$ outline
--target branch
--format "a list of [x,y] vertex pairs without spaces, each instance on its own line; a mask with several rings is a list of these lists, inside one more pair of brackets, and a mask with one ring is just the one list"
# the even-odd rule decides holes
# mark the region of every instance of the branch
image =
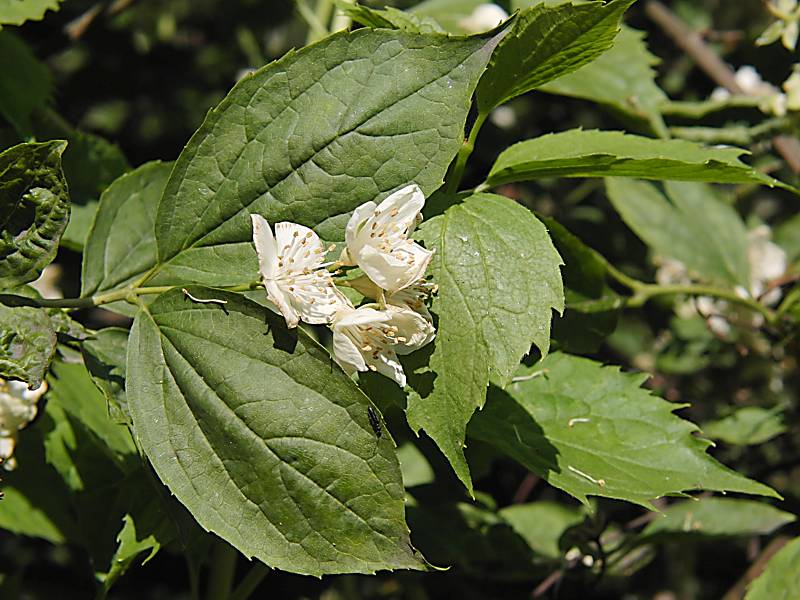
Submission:
[[[744,92],[735,79],[735,71],[721,59],[716,53],[707,46],[699,33],[691,29],[676,15],[663,4],[656,0],[650,0],[645,6],[645,13],[653,21],[716,83],[734,94],[743,94]],[[800,143],[794,136],[778,135],[772,139],[773,146],[786,162],[793,172],[800,173]]]

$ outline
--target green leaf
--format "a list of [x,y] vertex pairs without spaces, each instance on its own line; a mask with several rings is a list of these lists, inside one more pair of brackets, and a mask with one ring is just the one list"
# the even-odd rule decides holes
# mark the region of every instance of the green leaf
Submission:
[[290,572],[318,575],[345,572],[371,573],[378,569],[425,569],[425,562],[410,545],[404,514],[402,478],[390,435],[376,437],[368,421],[368,398],[332,363],[330,357],[301,330],[288,331],[281,317],[240,296],[206,288],[189,288],[194,297],[224,299],[225,305],[190,302],[178,289],[163,295],[136,316],[128,347],[127,396],[135,430],[158,475],[203,527],[217,534],[248,556],[254,556],[267,564]]
[[656,85],[653,67],[660,61],[649,52],[644,41],[645,33],[623,25],[612,47],[592,62],[539,88],[544,92],[589,100],[605,105],[627,117],[640,121],[647,121],[655,132],[662,133],[665,129],[660,110],[661,105],[667,101],[667,95]]
[[564,298],[559,267],[561,260],[541,222],[529,211],[508,198],[489,194],[477,194],[422,224],[420,234],[428,248],[436,251],[430,270],[439,288],[432,310],[439,316],[437,336],[428,371],[410,378],[414,393],[408,398],[407,420],[414,431],[422,429],[437,443],[466,487],[471,491],[471,477],[463,453],[466,425],[475,410],[483,406],[489,381],[506,385],[520,361],[534,343],[544,355],[548,352],[552,309],[563,312]]
[[419,17],[424,20],[430,19],[434,21],[447,31],[454,34],[462,34],[466,33],[459,23],[470,15],[484,0],[426,0],[408,9],[412,14]]
[[735,445],[755,445],[763,443],[785,432],[787,428],[780,409],[767,409],[759,407],[745,407],[737,410],[730,415],[720,419],[704,423],[701,428],[705,435],[711,438]]
[[366,201],[379,199],[414,180],[427,195],[440,186],[447,168],[463,141],[464,127],[472,92],[496,42],[478,37],[456,39],[441,35],[411,34],[395,31],[362,29],[351,33],[340,33],[287,56],[239,82],[222,103],[211,112],[178,159],[158,208],[156,235],[161,271],[153,280],[153,284],[186,280],[212,285],[242,284],[256,279],[257,269],[249,213],[261,213],[271,222],[289,220],[315,228],[324,240],[341,241],[350,211]]
[[30,116],[34,110],[47,104],[51,98],[53,89],[50,73],[46,66],[37,60],[30,48],[16,36],[8,32],[0,32],[0,115],[8,121],[22,138],[30,137],[33,129]]
[[126,506],[126,512],[122,519],[123,525],[116,537],[118,545],[109,563],[109,569],[99,576],[107,593],[120,576],[126,572],[140,555],[147,553],[143,560],[145,564],[154,557],[162,547],[174,541],[179,535],[164,503],[152,486],[144,470],[140,470],[121,484],[120,497]]
[[397,453],[398,458],[401,469],[404,487],[408,488],[431,483],[435,480],[435,476],[434,471],[422,452],[412,442],[405,442],[398,448]]
[[477,100],[479,111],[485,113],[515,97],[530,91],[571,72],[592,61],[612,46],[623,14],[635,0],[613,0],[607,3],[590,2],[574,5],[569,3],[552,5],[543,2],[521,12],[508,33],[499,44],[477,89]]
[[115,422],[110,419],[105,398],[98,390],[85,366],[81,364],[70,364],[58,361],[53,365],[49,396],[62,409],[90,436],[96,440],[96,444],[121,472],[130,472],[138,462],[138,456],[135,445],[129,431],[125,426]]
[[41,20],[47,10],[58,11],[61,0],[0,0],[0,25],[20,25],[29,20]]
[[0,153],[0,289],[9,288],[36,279],[43,268],[53,260],[58,247],[58,242],[69,217],[69,199],[61,165],[61,155],[67,145],[62,140],[49,142],[20,144]]
[[81,348],[86,366],[95,384],[105,397],[108,404],[108,412],[111,419],[116,423],[132,425],[125,389],[127,348],[129,331],[121,328],[107,328],[96,332],[92,338],[85,341]]
[[562,274],[564,280],[566,305],[564,314],[554,320],[552,336],[562,350],[575,353],[592,352],[596,351],[602,341],[610,335],[616,327],[623,304],[619,295],[607,283],[607,261],[598,253],[587,246],[553,218],[539,216],[549,230],[556,249],[564,262]]
[[534,579],[539,575],[534,564],[535,557],[526,543],[497,512],[486,507],[465,502],[425,504],[410,500],[408,512],[414,541],[435,564],[454,565],[460,574],[466,573],[472,578],[494,581],[500,580],[524,581]]
[[605,367],[591,360],[563,354],[552,354],[532,368],[522,368],[517,379],[506,391],[492,387],[486,407],[470,422],[469,435],[490,443],[556,487],[587,503],[587,496],[593,495],[624,500],[650,508],[652,500],[668,495],[679,495],[688,490],[732,491],[778,497],[772,489],[727,469],[705,452],[710,442],[693,436],[696,426],[671,413],[682,405],[671,404],[640,388],[647,376],[622,374],[616,367]]
[[435,33],[444,31],[435,20],[429,17],[423,17],[388,6],[380,10],[371,8],[345,0],[338,0],[335,5],[355,22],[368,27],[377,28],[398,29],[410,32],[423,33]]
[[44,455],[41,419],[20,433],[15,455],[18,464],[15,470],[3,473],[2,478],[3,497],[0,501],[0,528],[17,534],[41,538],[57,544],[77,537],[78,527],[70,510],[69,503],[64,501],[69,491],[56,471],[46,461]]
[[639,543],[652,541],[655,537],[689,535],[714,536],[739,536],[768,535],[779,528],[796,520],[795,516],[765,503],[750,500],[721,498],[702,498],[695,500],[686,500],[673,503],[644,529],[638,539]]
[[800,538],[796,538],[787,544],[776,554],[770,559],[764,572],[754,581],[749,585],[745,600],[769,600],[782,599],[786,600],[800,596],[800,571],[797,567],[800,562]]
[[708,186],[702,184],[669,182],[665,186],[667,198],[653,185],[646,182],[611,178],[606,180],[607,193],[614,207],[631,229],[659,256],[673,258],[683,263],[695,275],[703,279],[750,288],[750,270],[747,254],[747,230],[738,213]]
[[782,223],[774,229],[773,241],[783,248],[787,255],[787,259],[791,263],[797,262],[800,258],[800,212]]
[[49,365],[55,353],[57,337],[50,318],[44,309],[28,307],[9,307],[0,305],[0,377],[7,379],[18,379],[27,383],[32,389],[41,385]]
[[131,168],[119,147],[99,136],[77,130],[69,130],[62,135],[70,143],[63,157],[63,167],[70,191],[72,207],[69,223],[61,241],[73,250],[82,251],[98,209],[98,199],[103,191],[117,178]]
[[784,186],[779,182],[741,162],[738,157],[747,151],[736,148],[711,148],[683,140],[659,140],[619,132],[575,129],[565,132],[550,134],[515,144],[502,152],[493,166],[487,180],[488,185],[495,186],[511,182],[550,177],[631,177],[645,179],[733,183],[758,183],[770,186]]
[[510,524],[514,531],[523,538],[534,552],[550,559],[557,560],[561,558],[567,549],[560,546],[560,540],[567,530],[582,523],[585,517],[584,512],[578,508],[558,502],[548,501],[539,501],[531,503],[511,505],[499,511],[499,515]]
[[[156,210],[171,170],[171,163],[149,162],[113,182],[102,195],[98,211],[87,241],[83,258],[81,296],[86,297],[132,284],[157,263],[154,227]],[[132,315],[132,307],[126,303],[121,302],[106,306],[124,314]]]

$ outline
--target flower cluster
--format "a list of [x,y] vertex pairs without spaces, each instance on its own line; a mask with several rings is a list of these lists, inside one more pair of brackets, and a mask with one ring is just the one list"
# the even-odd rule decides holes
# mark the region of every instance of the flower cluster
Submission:
[[[773,85],[764,81],[759,73],[753,66],[747,65],[740,67],[735,74],[735,80],[741,91],[742,95],[757,99],[759,108],[763,113],[783,117],[789,112],[800,111],[800,64],[795,64],[792,73],[782,85],[783,92]],[[721,101],[728,100],[732,95],[726,88],[718,87],[713,90],[710,100]]]
[[[259,261],[259,270],[269,299],[279,310],[291,329],[301,321],[312,324],[327,324],[332,328],[334,357],[347,373],[370,370],[385,374],[403,387],[407,380],[397,357],[415,351],[433,340],[435,333],[432,318],[424,302],[435,290],[435,286],[423,279],[433,253],[409,238],[420,219],[425,199],[419,186],[411,184],[393,193],[379,204],[367,202],[354,211],[346,227],[346,246],[338,262],[326,262],[326,255],[334,246],[326,248],[315,232],[299,224],[287,222],[276,223],[274,235],[268,222],[260,215],[252,215],[253,238]],[[355,307],[336,286],[329,267],[359,267],[365,274],[346,283],[374,302]]]
[[[740,286],[735,287],[736,294],[743,298],[752,298],[767,306],[773,306],[780,301],[782,294],[780,286],[775,284],[786,272],[788,265],[786,252],[771,240],[771,229],[766,225],[761,225],[748,232],[748,260],[750,268],[750,290]],[[676,304],[676,313],[683,318],[690,318],[698,314],[705,319],[710,330],[719,337],[724,339],[729,337],[732,308],[728,302],[701,295],[693,301],[684,301]],[[681,284],[692,284],[692,279],[687,268],[682,262],[672,259],[661,259],[656,274],[656,280],[660,285]],[[756,328],[763,326],[763,316],[748,311],[749,326]]]
[[0,461],[6,470],[13,470],[16,464],[13,454],[16,446],[18,432],[34,419],[37,413],[37,403],[47,389],[46,381],[37,388],[30,390],[25,382],[15,381],[6,381],[0,377]]
[[765,5],[769,11],[776,19],[761,35],[756,42],[757,45],[768,45],[780,39],[784,47],[791,51],[795,50],[800,30],[800,7],[798,7],[798,0],[772,0]]

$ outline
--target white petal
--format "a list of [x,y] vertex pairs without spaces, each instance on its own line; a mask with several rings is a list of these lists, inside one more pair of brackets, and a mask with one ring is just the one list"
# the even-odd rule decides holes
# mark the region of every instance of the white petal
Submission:
[[367,357],[368,364],[374,366],[378,372],[394,380],[401,387],[405,387],[406,383],[406,378],[402,366],[398,361],[397,356],[393,350],[386,350],[378,355],[378,359],[372,359],[372,356]]
[[[335,286],[329,274],[321,275],[314,273],[298,279],[294,285],[281,287],[295,311],[299,313],[301,320],[313,324],[325,324],[330,322],[335,314],[350,306],[349,302],[346,298]],[[313,284],[304,283],[304,281],[312,280]]]
[[259,262],[259,269],[263,279],[270,279],[274,277],[278,268],[278,262],[276,242],[268,222],[261,215],[251,214],[253,230],[253,239]]
[[16,435],[12,435],[7,437],[0,437],[0,458],[4,461],[8,460],[13,454],[15,447],[16,439]]
[[344,263],[349,266],[354,266],[359,254],[361,248],[365,242],[364,240],[368,238],[368,234],[362,235],[365,230],[369,219],[372,215],[376,207],[375,203],[371,201],[363,204],[355,209],[350,218],[347,225],[345,234],[347,249],[347,256],[343,256],[343,260],[349,259],[351,262]]
[[[413,228],[417,216],[421,211],[425,202],[425,198],[421,189],[415,184],[411,184],[403,188],[392,193],[379,204],[376,210],[383,215],[388,215],[392,223],[398,226],[402,230],[408,230]],[[393,214],[393,210],[398,212]]]
[[[394,293],[412,284],[423,277],[433,253],[414,243],[408,243],[405,254],[382,252],[370,246],[365,247],[362,251],[360,256],[359,265],[368,277],[384,290]],[[414,260],[411,264],[401,257],[405,256],[413,256]]]
[[361,325],[370,325],[387,322],[391,317],[384,311],[380,311],[367,307],[363,307],[350,311],[343,311],[336,316],[333,324],[334,330]]
[[334,330],[333,337],[333,348],[335,360],[343,369],[346,373],[351,374],[357,371],[364,371],[368,369],[360,351],[349,337],[343,332]]
[[273,280],[265,278],[264,283],[268,298],[278,309],[286,321],[288,327],[292,328],[296,327],[299,321],[299,315],[295,308],[291,305],[290,300],[278,284]]
[[396,352],[401,355],[406,355],[424,346],[432,341],[435,337],[435,330],[432,324],[424,316],[419,313],[407,308],[389,307],[388,310],[391,317],[389,324],[398,327],[397,337],[402,338],[407,341],[398,344],[393,347]]
[[282,258],[284,269],[293,271],[314,270],[325,261],[325,247],[316,233],[310,228],[291,222],[280,222],[275,225],[275,235],[278,255]]

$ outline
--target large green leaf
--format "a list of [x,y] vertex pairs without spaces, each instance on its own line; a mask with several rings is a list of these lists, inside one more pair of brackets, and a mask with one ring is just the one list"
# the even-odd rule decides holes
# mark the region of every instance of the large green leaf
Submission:
[[505,390],[491,388],[486,406],[470,423],[469,435],[490,443],[552,484],[586,503],[589,495],[620,499],[651,508],[651,500],[667,495],[679,495],[688,490],[705,489],[777,496],[770,488],[727,469],[705,452],[710,442],[693,436],[696,426],[672,414],[679,407],[656,397],[640,387],[647,376],[622,374],[619,370],[587,359],[563,354],[552,354],[533,367],[521,369],[517,381]]
[[47,10],[51,10],[58,11],[61,0],[0,0],[0,25],[20,25],[29,20],[41,20]]
[[697,277],[732,285],[741,285],[747,290],[750,286],[750,270],[747,254],[747,230],[738,213],[708,186],[696,183],[666,182],[667,198],[654,185],[641,181],[610,178],[605,181],[608,195],[614,207],[635,233],[658,255],[679,260]]
[[302,330],[288,331],[282,319],[270,311],[235,294],[204,288],[189,288],[194,297],[222,299],[226,304],[193,303],[177,290],[165,294],[137,315],[129,342],[127,372],[127,396],[136,434],[159,476],[202,526],[227,540],[247,556],[254,556],[271,566],[292,572],[318,575],[343,572],[371,573],[379,569],[425,568],[424,560],[410,545],[404,514],[402,479],[392,439],[388,434],[376,438],[368,419],[369,401]]
[[598,2],[588,2],[575,5],[568,3],[554,5],[542,2],[522,11],[517,17],[511,29],[498,46],[477,89],[477,99],[479,110],[485,113],[519,95],[537,88],[557,78],[572,72],[596,58],[611,47],[619,28],[622,15],[635,0],[612,0],[608,3]]
[[800,570],[798,566],[800,562],[800,537],[791,541],[770,559],[765,570],[748,588],[745,600],[789,600],[800,596]]
[[461,145],[472,92],[496,42],[485,38],[450,38],[444,35],[412,34],[396,31],[363,29],[352,33],[340,33],[285,57],[241,81],[210,114],[179,157],[158,208],[156,235],[161,272],[152,282],[192,281],[212,285],[243,283],[257,278],[257,261],[252,249],[250,212],[264,214],[271,222],[289,220],[313,227],[325,240],[341,240],[350,211],[366,201],[379,199],[413,180],[428,194],[440,186],[449,163]]
[[668,98],[655,82],[655,73],[652,67],[660,61],[648,51],[644,38],[645,33],[623,25],[612,47],[592,62],[539,88],[545,92],[590,100],[606,105],[628,117],[649,122],[654,132],[663,133],[665,127],[660,114],[660,107]]
[[42,383],[47,369],[54,355],[56,347],[56,333],[50,318],[44,309],[29,307],[9,307],[0,305],[0,377],[18,379],[26,382],[31,387],[36,388]]
[[27,45],[11,33],[5,31],[0,33],[0,113],[16,130],[21,137],[29,137],[32,132],[31,114],[36,108],[43,107],[51,98],[53,85],[50,74],[46,66],[38,61]]
[[41,271],[55,256],[59,239],[66,226],[69,216],[69,200],[61,164],[61,155],[67,145],[62,140],[49,142],[20,144],[0,153],[0,289],[7,288],[36,279]]
[[689,535],[712,536],[736,536],[767,535],[786,524],[796,520],[795,516],[765,503],[750,500],[726,498],[702,498],[697,500],[686,500],[673,503],[658,517],[646,527],[638,538],[638,542],[651,541],[654,537]]
[[734,183],[759,183],[771,186],[782,185],[776,180],[755,170],[737,158],[747,151],[736,148],[711,148],[683,140],[659,140],[619,132],[575,129],[565,132],[550,134],[515,144],[502,152],[493,166],[487,180],[488,185],[495,186],[510,182],[549,177],[631,177],[644,179]]
[[[157,263],[154,227],[155,216],[158,204],[171,170],[171,163],[149,162],[115,180],[102,195],[98,212],[86,243],[86,250],[83,255],[82,296],[91,296],[98,293],[122,287],[131,283]],[[131,307],[123,302],[109,307],[125,314],[131,314]]]
[[447,457],[461,481],[471,490],[471,477],[463,453],[466,425],[475,410],[483,405],[489,380],[505,386],[520,361],[534,343],[544,355],[548,351],[552,310],[563,311],[564,297],[559,267],[561,260],[541,222],[529,211],[507,198],[490,194],[476,194],[423,224],[419,231],[428,248],[436,251],[430,270],[440,289],[432,307],[439,318],[437,336],[428,371],[410,379],[414,392],[408,399],[407,415],[409,423],[416,432],[423,428]]

